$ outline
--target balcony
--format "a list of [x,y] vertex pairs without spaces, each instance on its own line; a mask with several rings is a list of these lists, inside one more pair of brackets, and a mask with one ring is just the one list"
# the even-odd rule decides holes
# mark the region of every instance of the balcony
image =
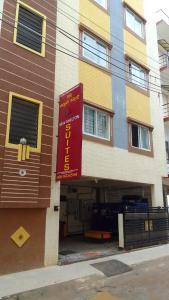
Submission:
[[164,121],[168,121],[169,119],[169,102],[166,103],[162,105],[162,110]]
[[160,55],[159,57],[160,71],[162,71],[167,68],[169,68],[169,55],[167,54],[162,54],[164,55]]
[[163,54],[159,56],[159,61],[160,71],[161,85],[162,89],[164,89],[167,93],[168,95],[169,89],[169,81],[166,79],[169,78],[169,53],[165,54]]
[[161,47],[167,51],[169,51],[169,17],[163,10],[159,10],[156,14],[157,22],[157,36],[158,42]]

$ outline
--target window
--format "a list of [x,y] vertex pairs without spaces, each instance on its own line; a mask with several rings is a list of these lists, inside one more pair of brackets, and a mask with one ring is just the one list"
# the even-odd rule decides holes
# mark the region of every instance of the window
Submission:
[[105,8],[106,10],[107,8],[107,0],[93,0],[96,2],[101,6]]
[[37,146],[38,115],[38,105],[33,103],[21,100],[14,97],[13,96],[12,102],[11,119],[10,124],[9,143],[15,144],[19,144],[20,143],[20,139],[24,137],[27,141],[27,144],[31,146],[36,148]]
[[30,8],[30,7],[23,3],[19,1],[18,1],[17,5],[17,9],[15,27],[16,27],[14,31],[14,42],[18,44],[23,47],[43,56],[45,55],[45,45],[46,23],[46,17],[41,14],[35,10]]
[[144,38],[145,34],[144,33],[144,27],[145,27],[144,23],[141,18],[140,19],[137,15],[127,8],[126,9],[126,23],[127,27],[129,27],[133,32],[139,36],[139,37]]
[[84,108],[84,123],[83,130],[85,134],[95,136],[103,139],[110,140],[110,118],[108,114],[99,110],[85,105]]
[[132,146],[135,147],[145,150],[150,150],[150,133],[148,128],[146,127],[135,124],[131,124],[131,132]]
[[108,46],[96,38],[85,32],[83,32],[82,37],[82,55],[89,60],[97,64],[102,67],[107,68],[109,67],[108,58],[109,51]]
[[167,141],[165,141],[165,145],[166,153],[167,163],[169,163],[169,142]]
[[36,150],[34,151],[39,153],[40,149],[42,118],[42,103],[39,101],[30,98],[26,98],[16,94],[11,93],[10,96],[8,115],[7,135],[6,138],[6,146],[12,147],[17,149],[20,142],[21,138],[26,138],[26,144],[30,146],[32,150]]
[[147,89],[148,85],[148,76],[147,71],[140,66],[130,61],[129,60],[128,65],[129,81],[134,84],[138,85],[139,87],[143,89]]

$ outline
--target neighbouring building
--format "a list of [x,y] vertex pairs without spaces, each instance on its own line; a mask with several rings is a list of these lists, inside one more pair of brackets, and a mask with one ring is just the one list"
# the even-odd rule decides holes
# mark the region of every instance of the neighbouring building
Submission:
[[167,174],[168,172],[167,177],[163,179],[164,189],[165,201],[167,206],[169,206],[169,180],[168,176],[169,172],[169,32],[168,34],[169,26],[169,17],[164,11],[160,10],[155,13],[153,20],[156,22],[157,33],[158,51],[160,68],[160,72],[161,90],[162,93],[161,97],[162,111],[164,123],[165,137],[166,156]]
[[24,270],[42,266],[44,266],[46,217],[47,209],[50,204],[53,125],[54,95],[55,65],[56,9],[56,1],[52,0],[48,3],[42,0],[35,1],[31,0],[18,1],[14,0],[1,0],[0,5],[0,123],[0,242],[1,246],[0,257],[0,274]]

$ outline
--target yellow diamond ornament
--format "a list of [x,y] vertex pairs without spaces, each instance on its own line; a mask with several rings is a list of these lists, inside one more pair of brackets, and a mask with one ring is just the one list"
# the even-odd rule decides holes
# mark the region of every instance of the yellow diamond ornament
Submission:
[[22,247],[30,237],[29,233],[22,227],[22,226],[18,228],[11,236],[11,238],[18,247]]

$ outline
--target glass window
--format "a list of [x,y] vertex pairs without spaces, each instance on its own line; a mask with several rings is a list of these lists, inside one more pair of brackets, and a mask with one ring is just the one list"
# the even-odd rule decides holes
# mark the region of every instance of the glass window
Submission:
[[85,105],[84,112],[84,132],[87,133],[92,134],[90,135],[95,135],[96,133],[96,115],[95,110],[90,108],[86,106]]
[[141,149],[149,150],[150,148],[150,136],[149,129],[147,127],[141,126],[134,124],[131,125],[132,133],[132,146],[137,147]]
[[103,46],[104,45],[98,43],[97,45],[98,49],[99,56],[102,58],[99,58],[98,63],[99,64],[104,67],[107,68],[108,63],[107,62],[108,59],[107,54],[107,48]]
[[84,57],[99,65],[103,67],[108,68],[108,47],[103,44],[103,43],[99,41],[95,38],[85,32],[83,32],[83,42],[82,46],[83,48],[82,52]]
[[138,127],[139,126],[132,124],[132,146],[137,147],[139,147],[139,136]]
[[108,139],[108,117],[105,113],[97,111],[97,133],[99,137],[102,137]]
[[90,107],[85,105],[84,108],[84,124],[83,129],[84,127],[84,133],[106,139],[110,139],[110,127],[109,129],[110,123],[110,119],[108,114],[96,109]]
[[95,0],[95,2],[96,2],[100,5],[105,8],[107,8],[107,0]]
[[126,9],[126,25],[134,32],[139,36],[143,38],[144,38],[144,24],[142,20],[135,14],[127,8]]
[[167,162],[168,164],[169,162],[169,142],[167,141],[165,141],[166,154]]
[[135,19],[134,21],[134,15],[131,13],[126,9],[126,24],[128,27],[132,29],[133,27],[134,29],[134,23]]
[[144,89],[146,89],[148,84],[147,85],[148,80],[146,71],[141,67],[137,65],[132,62],[129,62],[129,78],[130,82],[134,83],[135,84]]
[[83,35],[84,46],[83,44],[83,56],[84,56],[90,60],[95,61],[93,62],[97,63],[97,58],[96,53],[97,55],[96,45],[97,47],[95,40],[91,37],[85,33]]
[[140,127],[140,147],[144,149],[149,149],[149,132],[148,128],[144,127]]
[[143,37],[143,28],[142,30],[143,26],[142,24],[144,24],[137,18],[135,18],[135,33],[141,37]]

